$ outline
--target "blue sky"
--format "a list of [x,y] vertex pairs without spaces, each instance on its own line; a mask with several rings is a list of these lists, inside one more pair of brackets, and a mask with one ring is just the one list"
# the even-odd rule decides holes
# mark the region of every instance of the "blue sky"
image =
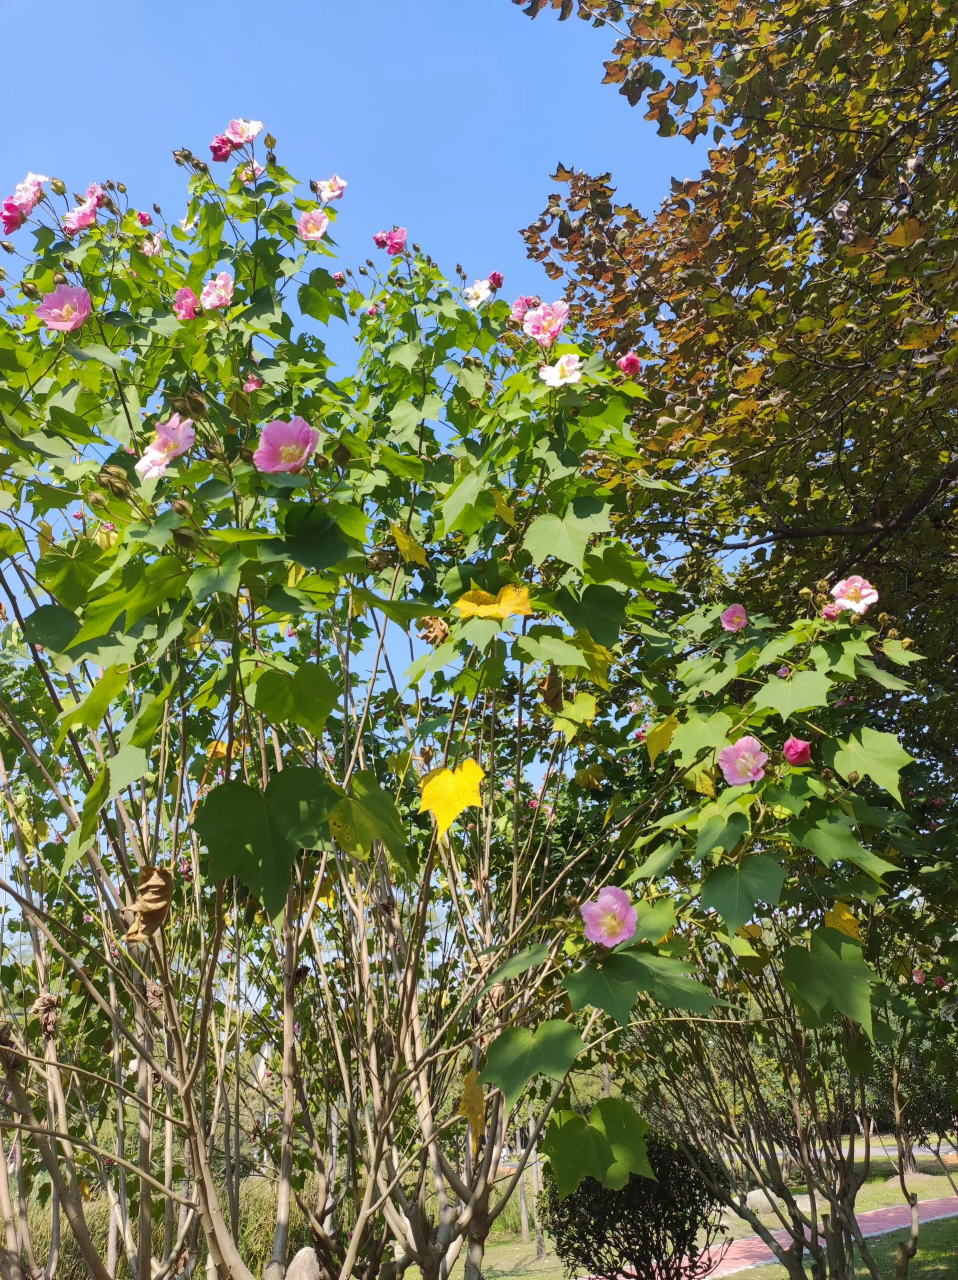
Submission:
[[554,184],[548,179],[557,161],[595,173],[612,170],[621,198],[650,212],[667,189],[670,177],[692,177],[704,163],[704,150],[681,139],[664,139],[610,86],[602,86],[602,61],[615,37],[573,18],[561,25],[550,12],[531,23],[510,0],[258,0],[164,0],[100,0],[84,5],[59,0],[0,0],[6,124],[0,158],[0,186],[6,194],[30,169],[65,179],[71,192],[106,177],[125,182],[136,207],[160,203],[169,218],[184,210],[185,176],[172,162],[171,149],[185,145],[208,158],[208,142],[234,114],[264,120],[277,138],[280,162],[304,181],[337,172],[349,182],[336,232],[345,266],[375,253],[369,236],[382,225],[401,224],[449,272],[459,260],[471,276],[503,270],[506,294],[553,291],[540,267],[527,259],[518,229],[538,217]]

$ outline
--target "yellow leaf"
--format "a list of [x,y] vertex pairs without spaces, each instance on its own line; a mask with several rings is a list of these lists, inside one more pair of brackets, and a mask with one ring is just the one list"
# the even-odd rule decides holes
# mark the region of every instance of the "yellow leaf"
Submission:
[[714,775],[710,769],[704,768],[692,774],[686,774],[682,780],[683,784],[686,789],[715,799],[716,793]]
[[574,777],[575,785],[592,790],[599,790],[606,777],[601,763],[595,762],[577,771]]
[[646,734],[645,743],[649,754],[650,764],[654,766],[656,760],[660,754],[668,749],[678,723],[677,717],[671,714],[667,719]]
[[495,506],[496,514],[505,523],[509,526],[514,526],[516,519],[515,514],[512,509],[507,506],[503,497],[497,489],[491,490]]
[[41,519],[38,523],[38,542],[42,554],[46,553],[52,544],[54,536],[52,526],[46,521]]
[[581,629],[575,632],[574,641],[575,647],[579,649],[588,664],[589,676],[592,681],[604,689],[609,689],[608,675],[612,660],[612,655],[608,649],[594,641],[587,629]]
[[836,902],[835,907],[825,912],[825,925],[855,939],[860,939],[859,923],[849,909],[847,905],[841,902]]
[[454,820],[468,807],[481,805],[480,784],[485,776],[484,771],[475,760],[468,759],[458,769],[452,770],[445,768],[433,771],[424,781],[422,792],[422,800],[419,812],[430,811],[436,819],[439,837],[443,836]]
[[909,322],[905,325],[900,345],[901,348],[907,350],[923,350],[932,347],[937,341],[945,329],[943,324],[916,324]]
[[480,1141],[485,1129],[485,1097],[482,1087],[478,1082],[478,1072],[474,1069],[468,1072],[464,1079],[462,1096],[457,1115],[466,1117],[472,1129],[473,1156],[477,1153]]
[[909,247],[925,234],[925,229],[917,218],[908,217],[901,223],[886,237],[886,244],[897,247]]
[[210,760],[221,759],[225,758],[227,754],[227,743],[222,741],[215,741],[210,743],[207,749],[207,755]]
[[100,526],[94,535],[93,541],[103,550],[108,550],[114,546],[119,540],[120,534],[116,531]]
[[396,522],[390,520],[390,526],[395,542],[405,562],[416,562],[424,567],[428,566],[428,559],[424,548],[404,529]]
[[453,606],[459,609],[461,618],[473,616],[503,620],[512,615],[532,616],[533,612],[530,602],[528,588],[511,585],[503,586],[495,598],[487,592],[477,589],[467,592]]

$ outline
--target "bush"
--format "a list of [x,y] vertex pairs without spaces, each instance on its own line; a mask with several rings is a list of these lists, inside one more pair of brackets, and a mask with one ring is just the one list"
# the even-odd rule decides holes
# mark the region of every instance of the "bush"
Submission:
[[610,1191],[594,1178],[585,1178],[576,1190],[561,1200],[551,1168],[545,1166],[545,1183],[540,1202],[545,1228],[554,1240],[555,1249],[570,1275],[583,1273],[599,1277],[635,1276],[635,1280],[686,1280],[707,1275],[717,1263],[707,1252],[722,1236],[721,1205],[683,1154],[663,1139],[647,1137],[648,1158],[657,1180],[632,1174],[622,1190]]

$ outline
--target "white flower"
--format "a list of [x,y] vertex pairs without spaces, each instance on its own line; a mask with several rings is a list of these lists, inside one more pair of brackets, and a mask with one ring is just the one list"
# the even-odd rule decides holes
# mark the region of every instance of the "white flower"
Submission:
[[549,387],[557,388],[580,381],[582,376],[580,369],[581,357],[575,354],[567,354],[560,357],[556,364],[551,366],[547,365],[541,366],[539,372],[540,379]]
[[464,298],[468,306],[472,309],[476,309],[485,301],[490,297],[492,290],[488,279],[482,280],[476,279],[472,288],[467,288],[464,292]]

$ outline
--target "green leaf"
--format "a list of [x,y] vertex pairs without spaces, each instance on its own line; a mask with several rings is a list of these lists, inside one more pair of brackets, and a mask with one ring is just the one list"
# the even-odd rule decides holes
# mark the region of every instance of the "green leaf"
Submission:
[[56,741],[57,746],[61,745],[70,728],[78,724],[94,729],[99,726],[111,704],[119,692],[126,687],[129,677],[129,668],[124,664],[118,664],[107,668],[88,696],[75,706],[64,711],[59,718],[60,727]]
[[840,1012],[863,1027],[870,1039],[872,1032],[869,982],[877,979],[864,960],[861,946],[847,935],[831,928],[821,927],[812,932],[809,948],[794,945],[786,951],[784,959],[784,976],[802,1000],[818,1014],[830,1003]]
[[272,830],[294,850],[318,848],[329,836],[328,819],[330,811],[337,799],[337,794],[317,769],[288,765],[275,775],[266,787],[265,796],[268,817]]
[[785,877],[785,871],[778,863],[763,855],[747,856],[738,866],[721,866],[709,873],[702,885],[701,900],[703,908],[712,908],[720,914],[730,936],[750,920],[759,901],[772,905],[777,905]]
[[914,759],[902,747],[895,735],[877,731],[869,727],[864,727],[852,735],[834,755],[833,767],[847,780],[850,773],[856,772],[861,776],[871,777],[874,782],[892,795],[902,804],[898,778],[900,770]]
[[755,709],[769,708],[778,713],[784,721],[797,712],[827,705],[827,695],[833,686],[824,672],[804,671],[795,674],[791,679],[785,680],[773,677],[758,692],[754,699]]
[[[519,662],[531,662],[536,661],[552,663],[559,667],[588,669],[588,663],[582,652],[567,641],[559,637],[546,634],[535,636],[522,636],[517,638],[512,647],[513,660]],[[495,632],[501,630],[501,623],[491,620],[479,620],[495,622]]]
[[629,599],[621,592],[610,586],[593,584],[586,587],[578,601],[567,587],[556,594],[556,603],[563,616],[569,621],[575,630],[586,629],[597,643],[610,648],[618,642],[620,629],[626,622],[625,607]]
[[791,824],[785,833],[792,842],[810,850],[815,854],[824,865],[829,866],[838,861],[850,861],[877,879],[896,870],[895,866],[867,850],[853,834],[850,820],[844,816],[837,819],[821,819],[813,824],[809,822]]
[[409,866],[405,836],[401,819],[393,797],[381,788],[372,772],[356,771],[351,780],[348,795],[342,797],[330,813],[329,822],[331,835],[344,850],[362,858],[369,858],[375,840],[381,840],[399,864],[408,870]]
[[65,340],[63,345],[67,352],[76,359],[83,362],[91,360],[95,360],[119,372],[122,371],[122,359],[118,354],[113,352],[107,347],[98,343],[91,343],[81,347],[69,340]]
[[749,820],[747,815],[739,809],[730,812],[713,814],[699,830],[696,846],[696,857],[701,859],[717,847],[731,853],[749,830]]
[[292,716],[294,704],[292,678],[285,672],[273,669],[264,672],[252,687],[251,700],[256,709],[272,724],[283,724]]
[[673,899],[664,897],[655,902],[641,901],[637,904],[637,918],[636,931],[631,942],[636,943],[643,941],[658,943],[675,927],[676,921]]
[[89,590],[100,571],[104,555],[97,545],[86,539],[78,539],[65,546],[53,545],[37,562],[36,577],[57,599],[63,605],[72,610],[78,609],[86,603]]
[[590,966],[566,976],[562,984],[568,992],[573,1012],[588,1006],[599,1008],[605,1011],[623,1027],[628,1025],[631,1012],[640,991],[651,991],[655,981],[646,968],[641,965],[636,957],[626,952],[616,952],[606,957],[595,967]]
[[679,1008],[698,1013],[708,1013],[713,1005],[726,1003],[715,996],[703,985],[687,976],[694,968],[679,961],[644,950],[630,952],[652,980],[651,995],[666,1008]]
[[904,647],[904,641],[887,639],[883,642],[882,651],[885,656],[898,665],[908,666],[913,663],[925,660],[923,656],[915,653]]
[[581,570],[588,541],[592,534],[610,531],[608,507],[597,499],[583,497],[574,499],[563,517],[551,513],[540,516],[532,522],[525,536],[524,545],[538,566],[551,556]]
[[547,959],[550,947],[546,944],[542,943],[533,945],[514,955],[501,966],[486,980],[483,990],[487,990],[493,986],[518,976],[543,963]]
[[857,663],[858,670],[867,675],[884,688],[894,691],[909,691],[912,687],[910,683],[880,668],[872,661],[868,659],[858,658]]
[[479,1076],[479,1082],[495,1084],[501,1088],[508,1108],[512,1107],[519,1098],[526,1085],[534,1076],[542,1074],[557,1080],[563,1079],[584,1047],[582,1040],[575,1028],[565,1021],[552,1020],[544,1023],[534,1033],[525,1028],[511,1027],[490,1044],[486,1056],[486,1066]]
[[340,696],[338,687],[324,668],[316,663],[305,663],[298,668],[291,682],[292,705],[290,716],[293,721],[315,736],[320,734],[330,712],[338,705]]
[[646,878],[651,879],[660,875],[669,868],[682,851],[681,841],[668,845],[663,845],[649,854],[643,862],[630,875],[626,883],[632,883],[636,880]]
[[648,1125],[623,1098],[607,1098],[595,1105],[588,1120],[577,1112],[558,1111],[552,1116],[541,1146],[551,1165],[560,1199],[572,1193],[585,1177],[594,1177],[610,1190],[622,1189],[632,1173],[655,1179],[648,1160],[645,1137]]
[[308,568],[319,571],[327,569],[346,558],[350,550],[335,520],[331,518],[326,508],[320,504],[309,506],[297,503],[287,514],[285,524],[285,551],[285,555]]
[[690,715],[689,719],[677,727],[672,737],[669,749],[677,754],[681,765],[686,766],[692,763],[704,749],[713,750],[724,744],[732,724],[731,718],[723,712],[717,712],[707,717],[696,715]]
[[81,629],[80,621],[74,613],[60,605],[51,605],[41,606],[24,620],[24,637],[30,643],[43,646],[55,653],[65,653]]
[[237,595],[240,585],[241,567],[245,560],[244,552],[238,547],[231,547],[222,557],[218,565],[203,566],[194,570],[186,584],[195,602],[199,603],[216,593],[222,593],[233,598]]
[[94,840],[101,810],[110,797],[110,772],[108,764],[103,764],[91,788],[85,799],[80,816],[80,826],[72,832],[68,843],[61,871],[61,879],[71,869]]

